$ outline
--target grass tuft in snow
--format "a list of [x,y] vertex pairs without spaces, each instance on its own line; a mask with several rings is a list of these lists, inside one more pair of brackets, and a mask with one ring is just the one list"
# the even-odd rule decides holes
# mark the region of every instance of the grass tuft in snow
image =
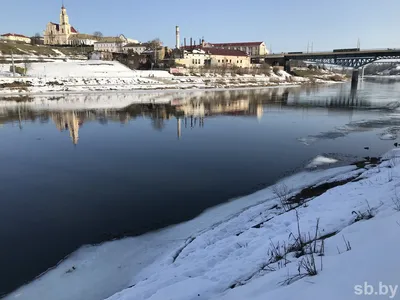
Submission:
[[367,209],[364,211],[363,212],[359,211],[352,211],[352,214],[356,216],[354,222],[358,222],[362,220],[368,220],[374,217],[375,215],[372,208],[370,206],[368,201],[366,200],[367,205]]
[[281,206],[284,210],[286,212],[290,211],[292,208],[292,207],[288,200],[290,199],[290,190],[286,184],[282,183],[279,184],[274,186],[273,188],[273,192],[278,198],[280,202]]
[[394,205],[394,208],[395,210],[400,212],[400,198],[397,192],[397,189],[395,189],[395,194],[393,198],[392,196],[392,201]]
[[[347,240],[346,239],[344,235],[343,236],[342,235],[343,239],[346,249],[346,252],[350,251],[352,249],[351,246],[350,242]],[[342,253],[339,248],[340,247],[337,247],[338,253],[339,254],[341,254]]]
[[[296,281],[308,276],[313,277],[311,276],[316,276],[318,273],[315,258],[313,253],[310,253],[301,258],[301,259],[298,264],[298,269],[297,267],[298,273],[291,276],[289,272],[288,274],[288,278],[279,284],[284,285],[289,285]],[[321,271],[322,269],[322,255],[321,257]],[[307,247],[311,248],[311,244]]]
[[303,270],[307,276],[315,276],[318,274],[315,261],[314,254],[309,254],[305,256],[300,260],[298,268],[299,273],[300,275],[302,270]]

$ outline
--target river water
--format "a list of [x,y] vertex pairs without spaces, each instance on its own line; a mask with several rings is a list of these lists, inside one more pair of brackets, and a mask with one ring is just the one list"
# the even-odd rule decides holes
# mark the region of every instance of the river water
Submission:
[[311,87],[283,87],[279,88],[219,91],[156,92],[152,93],[84,95],[26,97],[19,99],[0,99],[0,202],[0,233],[1,247],[0,266],[4,275],[0,283],[0,294],[8,293],[55,265],[58,261],[81,246],[130,235],[138,235],[191,219],[206,209],[240,196],[248,194],[272,184],[283,177],[303,169],[318,155],[335,159],[341,164],[348,164],[369,156],[378,156],[394,146],[400,127],[400,116],[396,112],[400,97],[400,81],[376,80],[363,81],[357,95],[351,95],[348,84]]

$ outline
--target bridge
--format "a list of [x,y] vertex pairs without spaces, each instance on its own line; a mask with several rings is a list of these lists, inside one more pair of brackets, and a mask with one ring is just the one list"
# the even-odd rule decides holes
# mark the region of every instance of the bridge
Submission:
[[338,49],[331,52],[314,52],[310,53],[296,52],[290,52],[278,54],[272,54],[261,57],[255,57],[256,59],[260,59],[273,66],[279,65],[284,67],[286,71],[290,71],[290,61],[297,60],[308,61],[317,63],[337,65],[349,68],[354,68],[352,83],[357,88],[358,76],[358,69],[366,65],[379,60],[390,59],[400,59],[400,49],[384,49],[362,50],[358,48],[352,49]]

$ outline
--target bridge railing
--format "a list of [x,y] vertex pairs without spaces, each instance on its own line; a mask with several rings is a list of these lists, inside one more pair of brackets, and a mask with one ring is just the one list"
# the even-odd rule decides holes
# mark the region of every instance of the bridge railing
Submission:
[[[334,50],[340,50],[339,48],[337,49],[326,50],[310,51],[292,51],[286,52],[270,53],[267,55],[274,55],[279,56],[277,55],[292,54],[316,54],[333,53]],[[360,50],[358,51],[356,52],[365,52],[382,51],[400,51],[400,48],[372,48],[366,49],[360,48]],[[348,51],[351,52],[355,52],[357,51]]]

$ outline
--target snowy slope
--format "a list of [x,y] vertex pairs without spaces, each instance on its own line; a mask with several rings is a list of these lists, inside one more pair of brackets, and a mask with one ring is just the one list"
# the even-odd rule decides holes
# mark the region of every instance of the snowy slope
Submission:
[[[400,219],[400,215],[395,209],[396,189],[400,182],[400,167],[398,159],[393,159],[367,171],[354,171],[336,178],[342,180],[347,177],[356,175],[360,172],[359,180],[330,190],[309,202],[303,207],[298,208],[300,219],[299,225],[303,234],[316,232],[316,219],[320,219],[318,236],[339,232],[338,234],[325,240],[325,254],[322,258],[323,270],[319,271],[322,264],[317,256],[318,276],[306,277],[288,286],[280,286],[285,279],[298,273],[298,264],[301,258],[297,258],[291,253],[287,255],[288,265],[271,264],[267,267],[271,245],[290,244],[290,232],[296,232],[298,224],[294,211],[284,212],[280,209],[272,209],[273,205],[280,202],[272,200],[252,207],[225,222],[194,236],[178,251],[154,263],[134,277],[131,283],[134,286],[109,298],[109,300],[160,299],[164,300],[213,299],[295,299],[317,299],[323,294],[325,299],[358,299],[353,290],[355,285],[362,285],[366,281],[376,286],[381,281],[389,285],[398,284],[398,272],[400,268],[400,261],[395,258],[400,250],[398,239],[400,228],[395,222]],[[354,223],[356,216],[353,211],[363,214],[370,209],[375,217],[370,220],[364,220]],[[351,243],[351,250],[347,252],[343,236]],[[400,156],[400,151],[394,151],[393,154]]]
[[136,73],[118,62],[112,61],[95,61],[89,60],[87,61],[58,61],[42,63],[33,63],[31,64],[27,75],[33,77],[83,77],[87,78],[96,77],[116,78],[121,77],[134,77]]

